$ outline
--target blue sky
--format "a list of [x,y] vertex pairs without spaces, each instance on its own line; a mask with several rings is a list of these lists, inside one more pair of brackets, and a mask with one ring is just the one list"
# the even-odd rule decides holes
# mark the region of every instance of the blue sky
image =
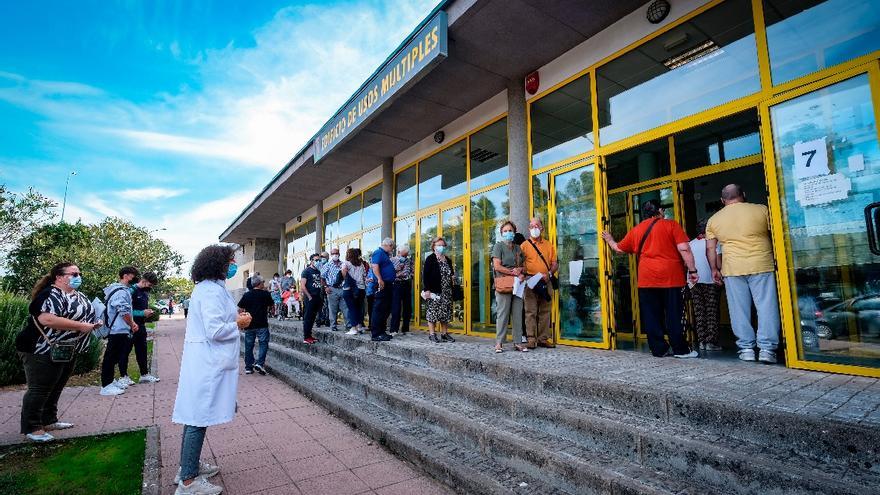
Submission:
[[66,178],[71,169],[77,172],[70,182],[65,219],[95,222],[107,216],[119,216],[151,229],[168,229],[156,233],[189,258],[213,241],[251,199],[434,7],[438,0],[382,1],[291,1],[261,0],[96,1],[0,2],[0,181],[16,192],[32,186],[61,203]]

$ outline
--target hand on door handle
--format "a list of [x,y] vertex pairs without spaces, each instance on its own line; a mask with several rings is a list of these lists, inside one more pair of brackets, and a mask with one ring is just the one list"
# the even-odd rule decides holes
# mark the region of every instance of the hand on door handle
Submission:
[[880,201],[867,205],[864,211],[868,241],[870,251],[875,255],[880,256]]

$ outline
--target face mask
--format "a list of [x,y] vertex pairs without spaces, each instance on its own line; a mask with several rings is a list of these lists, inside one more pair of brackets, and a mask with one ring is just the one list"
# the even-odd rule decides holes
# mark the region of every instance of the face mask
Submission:
[[446,246],[436,246],[434,250],[437,255],[443,255],[446,249]]
[[401,255],[401,258],[404,260],[408,259],[408,255]]
[[145,287],[141,289],[141,290],[145,292],[149,292],[151,291],[151,287]]
[[514,241],[515,233],[511,231],[505,231],[507,232],[502,232],[501,236],[504,241],[510,242]]
[[341,256],[337,254],[333,254],[332,256],[331,254],[331,259],[335,262],[339,261],[340,257]]
[[233,278],[237,272],[237,264],[233,262],[229,265],[226,278],[229,279]]
[[532,238],[536,238],[540,237],[541,233],[541,229],[537,228],[531,228],[530,230],[530,234]]
[[69,285],[72,289],[76,290],[77,289],[81,286],[82,282],[82,277],[80,276],[75,276],[77,277],[72,277],[69,281]]

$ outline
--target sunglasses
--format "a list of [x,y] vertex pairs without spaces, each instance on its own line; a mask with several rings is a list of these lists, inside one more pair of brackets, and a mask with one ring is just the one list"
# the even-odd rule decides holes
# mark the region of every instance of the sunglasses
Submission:
[[82,274],[79,272],[73,272],[71,273],[66,273],[63,275],[67,276],[78,277]]

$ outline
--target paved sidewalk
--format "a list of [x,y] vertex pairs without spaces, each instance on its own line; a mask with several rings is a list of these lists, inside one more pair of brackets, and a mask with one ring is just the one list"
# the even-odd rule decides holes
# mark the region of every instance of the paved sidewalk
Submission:
[[[446,494],[448,490],[415,470],[411,465],[397,458],[275,378],[255,375],[241,375],[238,395],[239,413],[233,423],[209,428],[202,458],[221,466],[223,472],[211,481],[225,487],[225,494],[297,494],[320,495],[377,494],[381,495]],[[155,334],[154,361],[162,381],[155,385],[137,384],[118,397],[101,397],[97,387],[71,387],[65,390],[59,403],[60,420],[76,423],[78,427],[57,433],[61,438],[122,430],[142,426],[159,425],[161,441],[161,485],[163,494],[174,493],[173,479],[179,459],[181,426],[170,421],[176,391],[185,320],[175,318],[161,321]],[[23,439],[18,433],[22,391],[0,391],[0,444],[18,443]]]

